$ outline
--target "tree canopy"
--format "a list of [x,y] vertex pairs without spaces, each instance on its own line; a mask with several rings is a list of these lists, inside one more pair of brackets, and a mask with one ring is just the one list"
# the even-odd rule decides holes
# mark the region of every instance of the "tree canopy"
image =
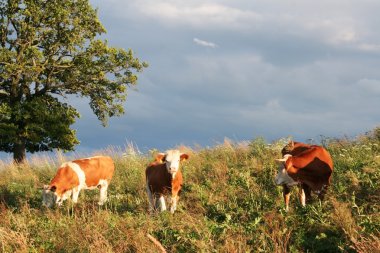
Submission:
[[123,104],[126,99],[127,88],[137,84],[137,73],[143,70],[148,65],[135,57],[131,49],[127,50],[108,46],[108,42],[99,36],[107,32],[97,17],[97,10],[90,5],[88,0],[0,0],[0,151],[10,152],[14,154],[15,162],[22,162],[25,158],[25,152],[50,151],[56,148],[71,151],[78,142],[75,131],[69,128],[79,116],[78,111],[68,103],[70,95],[89,98],[91,108],[102,124],[106,126],[108,117],[123,115],[124,109]]

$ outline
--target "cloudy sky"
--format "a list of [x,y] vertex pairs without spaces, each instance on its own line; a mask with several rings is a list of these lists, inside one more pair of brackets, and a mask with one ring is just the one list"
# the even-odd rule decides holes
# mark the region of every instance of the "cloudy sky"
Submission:
[[222,141],[226,137],[238,141],[262,136],[269,141],[288,136],[304,141],[310,138],[318,139],[321,135],[331,137],[354,136],[369,130],[380,124],[380,35],[378,31],[380,2],[367,0],[362,1],[332,0],[327,1],[217,0],[170,1],[154,0],[91,0],[93,6],[98,8],[99,17],[108,32],[105,36],[113,46],[133,49],[137,57],[151,65],[140,76],[137,91],[130,91],[126,104],[126,113],[123,117],[111,119],[108,128],[103,128],[90,111],[86,101],[75,101],[83,117],[74,125],[81,143],[78,150],[98,149],[109,145],[124,146],[128,141],[133,142],[142,150],[153,148],[166,149],[180,144],[210,146]]
[[189,145],[213,146],[227,137],[235,141],[252,139],[261,136],[270,141],[289,136],[301,141],[311,138],[318,140],[321,135],[330,137],[355,136],[380,125],[380,14],[380,0],[327,0],[315,1],[293,0],[165,0],[91,0],[92,5],[98,9],[99,18],[108,31],[105,37],[112,46],[133,49],[137,57],[151,65],[139,77],[139,83],[136,91],[130,91],[125,105],[126,114],[119,118],[111,119],[107,128],[103,128],[93,115],[85,101],[73,101],[83,115],[74,126],[81,142],[77,150],[89,150],[103,148],[109,145],[123,146],[132,141],[142,150],[153,148],[166,149],[180,144]]

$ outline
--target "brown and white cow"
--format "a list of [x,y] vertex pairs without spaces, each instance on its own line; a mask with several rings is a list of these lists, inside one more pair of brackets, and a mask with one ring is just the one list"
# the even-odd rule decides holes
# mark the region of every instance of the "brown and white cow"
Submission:
[[275,180],[277,185],[283,185],[283,195],[287,211],[289,207],[290,193],[290,187],[294,185],[299,185],[300,189],[300,201],[303,206],[311,200],[311,191],[312,191],[318,194],[319,199],[323,200],[325,194],[330,183],[331,177],[333,170],[333,163],[330,154],[322,147],[315,145],[311,145],[300,143],[298,145],[294,150],[286,151],[282,159],[275,159],[281,163]]
[[107,199],[107,190],[114,172],[114,163],[111,157],[105,156],[97,156],[93,157],[80,159],[69,162],[63,163],[57,171],[56,175],[52,180],[49,185],[45,185],[44,187],[42,196],[43,200],[42,202],[44,206],[50,207],[56,204],[60,206],[63,202],[71,196],[74,203],[77,203],[79,194],[82,189],[94,189],[99,188],[100,190],[99,205],[103,205]]
[[[310,190],[310,189],[306,184],[297,182],[293,182],[295,183],[283,184],[283,195],[285,202],[285,203],[289,203],[290,193],[290,187],[293,185],[298,185],[299,187],[299,194],[300,200],[303,205],[306,201],[311,199]],[[310,148],[311,148],[311,145],[305,143],[299,142],[295,142],[292,140],[286,145],[285,145],[281,151],[283,157],[285,157],[285,155],[290,155],[295,156],[301,153]],[[285,178],[290,176],[284,175]],[[282,165],[281,165],[279,169],[282,169]],[[286,206],[288,209],[288,204]],[[290,180],[292,180],[291,177]],[[307,197],[305,195],[306,193]],[[279,161],[281,160],[276,160]]]
[[170,208],[170,212],[173,213],[176,209],[179,196],[183,182],[182,174],[180,168],[180,162],[189,158],[189,154],[182,153],[178,150],[169,150],[164,153],[158,153],[156,156],[155,161],[150,164],[146,169],[146,188],[148,196],[150,208],[150,211],[156,210],[156,208],[160,208],[160,211],[165,211],[166,209],[165,199],[164,196],[169,196],[171,205]]

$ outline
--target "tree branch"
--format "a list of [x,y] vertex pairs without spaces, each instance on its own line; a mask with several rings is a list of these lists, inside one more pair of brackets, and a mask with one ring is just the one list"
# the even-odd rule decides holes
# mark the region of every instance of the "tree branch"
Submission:
[[147,237],[159,248],[162,253],[166,253],[166,250],[165,249],[159,241],[149,234],[147,234]]

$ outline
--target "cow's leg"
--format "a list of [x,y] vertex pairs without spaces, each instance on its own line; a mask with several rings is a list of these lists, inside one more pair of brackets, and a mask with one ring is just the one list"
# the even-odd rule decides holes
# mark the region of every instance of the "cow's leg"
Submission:
[[304,189],[302,184],[300,184],[299,187],[299,196],[300,202],[303,207],[305,207],[306,203],[306,198]]
[[287,185],[283,185],[283,196],[285,204],[285,211],[288,211],[289,207],[290,195],[290,189]]
[[177,205],[177,204],[179,197],[178,195],[173,195],[171,198],[171,203],[170,212],[173,213],[176,211]]
[[80,187],[77,187],[73,189],[72,194],[72,199],[73,203],[77,203],[78,201],[78,199],[80,191]]
[[146,189],[148,197],[149,207],[149,212],[151,212],[155,210],[155,202],[150,188],[148,182],[146,185]]
[[322,202],[324,199],[324,197],[327,191],[329,186],[327,185],[323,185],[321,190],[318,195],[318,197]]
[[165,200],[163,195],[162,194],[159,198],[160,211],[163,212],[161,211],[165,211],[167,210]]
[[308,185],[304,184],[302,184],[302,187],[305,195],[306,203],[310,203],[312,199],[311,196],[311,189]]
[[98,204],[101,205],[103,205],[107,200],[107,196],[108,184],[109,183],[105,180],[103,181],[99,184],[100,188],[100,193],[99,200]]

